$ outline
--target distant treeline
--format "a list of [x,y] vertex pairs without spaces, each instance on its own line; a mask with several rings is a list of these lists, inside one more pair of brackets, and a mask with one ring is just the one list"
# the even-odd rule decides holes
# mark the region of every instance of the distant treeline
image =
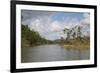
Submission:
[[44,44],[48,44],[49,42],[49,44],[53,42],[51,41],[46,39],[40,36],[40,35],[37,31],[31,30],[30,29],[28,26],[29,25],[23,25],[22,23],[21,28],[21,47],[24,48],[37,45]]

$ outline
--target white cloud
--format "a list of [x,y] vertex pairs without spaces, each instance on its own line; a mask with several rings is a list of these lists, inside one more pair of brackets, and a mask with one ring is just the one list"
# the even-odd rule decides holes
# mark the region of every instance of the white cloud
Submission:
[[83,15],[84,19],[82,21],[81,19],[81,24],[86,25],[90,25],[90,14],[88,13],[84,13]]
[[88,13],[83,13],[83,17],[85,18],[89,18],[90,16],[90,14]]
[[[59,38],[64,37],[64,39],[66,35],[63,33],[63,29],[65,28],[69,28],[69,29],[76,26],[81,25],[83,28],[84,24],[89,24],[90,22],[90,18],[89,14],[85,13],[84,12],[83,17],[85,18],[80,21],[77,20],[77,18],[73,18],[69,20],[69,17],[63,18],[64,21],[62,21],[52,20],[52,14],[53,16],[55,12],[49,13],[51,12],[43,12],[45,13],[41,12],[43,13],[39,12],[37,13],[33,11],[30,13],[24,13],[24,15],[26,15],[25,21],[22,21],[22,22],[27,24],[28,22],[28,25],[32,31],[33,30],[38,31],[41,36],[51,40],[57,39],[61,39]],[[88,28],[84,27],[85,28],[87,28],[85,30]],[[29,14],[29,16],[27,15]]]
[[90,36],[90,14],[88,13],[84,13],[83,15],[84,19],[80,21],[80,25],[82,28],[82,33],[86,36]]
[[59,22],[58,21],[54,21],[53,23],[52,21],[51,27],[51,31],[58,32],[56,31],[61,31],[62,29],[62,28]]

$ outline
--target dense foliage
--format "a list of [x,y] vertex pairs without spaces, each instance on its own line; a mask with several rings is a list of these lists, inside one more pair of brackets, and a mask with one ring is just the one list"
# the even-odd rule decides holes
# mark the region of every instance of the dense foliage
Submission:
[[39,33],[33,30],[30,30],[28,26],[29,25],[21,25],[21,47],[24,48],[37,45],[44,44],[52,43],[52,41],[46,39],[40,36]]

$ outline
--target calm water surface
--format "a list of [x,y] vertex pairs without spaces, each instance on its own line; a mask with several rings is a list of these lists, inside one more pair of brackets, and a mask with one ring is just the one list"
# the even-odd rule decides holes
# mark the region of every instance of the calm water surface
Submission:
[[21,62],[41,62],[56,61],[61,61],[76,60],[85,60],[90,58],[90,50],[88,49],[82,49],[84,50],[80,49],[82,50],[76,49],[66,49],[61,46],[56,44],[57,45],[42,45],[34,47],[23,49],[21,51]]

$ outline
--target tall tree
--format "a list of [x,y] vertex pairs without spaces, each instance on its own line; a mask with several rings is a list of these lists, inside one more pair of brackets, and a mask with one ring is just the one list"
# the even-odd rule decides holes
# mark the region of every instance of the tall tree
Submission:
[[77,30],[77,36],[80,40],[81,38],[82,32],[81,31],[81,27],[79,26]]
[[65,33],[67,37],[66,39],[69,39],[70,38],[70,34],[69,29],[66,28],[62,31],[64,31],[64,35]]

